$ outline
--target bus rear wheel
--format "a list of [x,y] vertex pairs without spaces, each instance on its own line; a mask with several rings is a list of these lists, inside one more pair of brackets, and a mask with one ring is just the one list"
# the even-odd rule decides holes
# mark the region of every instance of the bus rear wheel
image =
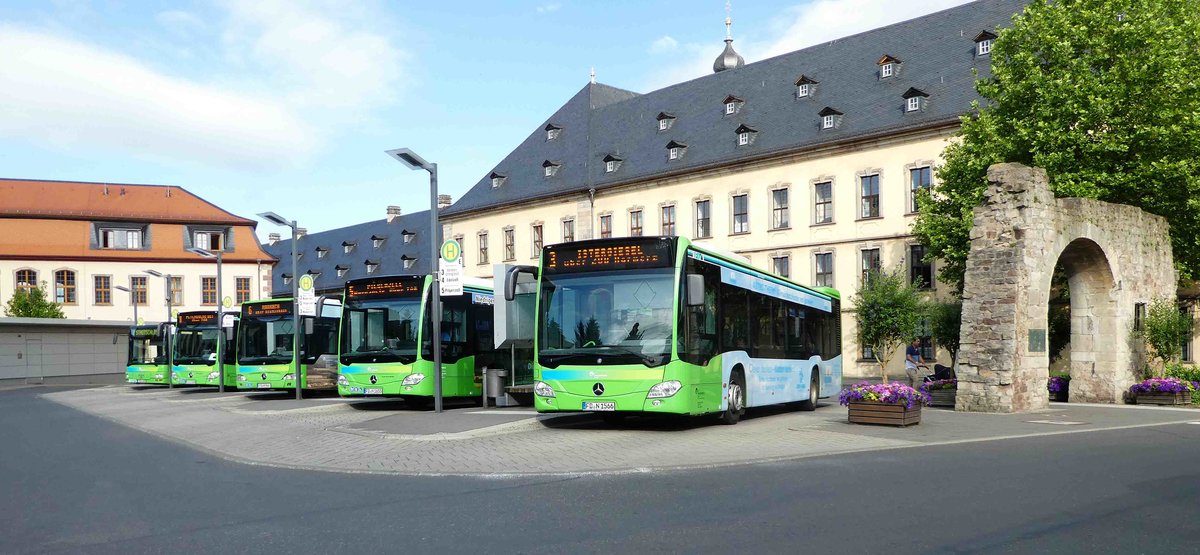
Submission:
[[728,387],[728,396],[727,409],[719,415],[718,419],[722,424],[731,425],[737,424],[745,410],[746,401],[745,382],[744,378],[739,370],[731,375],[730,381]]
[[810,382],[810,389],[808,399],[800,403],[799,406],[800,410],[805,411],[814,411],[817,405],[819,394],[819,381],[817,371],[814,369],[811,375]]

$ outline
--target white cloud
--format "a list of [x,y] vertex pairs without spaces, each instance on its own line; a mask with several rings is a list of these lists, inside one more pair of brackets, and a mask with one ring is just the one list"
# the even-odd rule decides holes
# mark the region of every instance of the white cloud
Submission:
[[651,43],[651,44],[648,50],[650,54],[657,54],[671,52],[676,50],[679,48],[679,44],[677,40],[670,36],[662,36]]
[[[901,11],[893,0],[815,0],[807,3],[786,8],[769,24],[768,29],[759,31],[747,31],[745,24],[739,28],[744,32],[739,35],[736,14],[734,18],[734,47],[749,63],[861,32],[873,29],[966,3],[971,0],[908,0]],[[706,44],[690,43],[679,46],[687,55],[680,57],[680,61],[665,71],[657,72],[643,90],[652,90],[711,74],[713,62],[720,53],[724,45],[716,38]]]
[[145,156],[244,167],[262,167],[297,163],[313,152],[318,143],[317,133],[296,114],[271,98],[258,97],[164,75],[130,57],[52,35],[0,26],[0,51],[11,53],[0,58],[0,134],[64,149],[118,150]]
[[561,7],[561,4],[557,2],[551,2],[539,6],[535,9],[539,13],[550,13],[558,11]]

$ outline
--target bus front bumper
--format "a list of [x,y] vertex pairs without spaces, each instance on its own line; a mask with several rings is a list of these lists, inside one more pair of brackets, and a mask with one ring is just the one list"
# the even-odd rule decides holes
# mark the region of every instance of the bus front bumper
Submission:
[[405,383],[406,379],[413,375],[409,370],[401,372],[364,372],[342,373],[338,376],[337,389],[340,396],[430,396],[434,395],[432,378],[424,378],[414,383]]
[[167,385],[166,377],[163,371],[153,370],[151,371],[126,371],[126,379],[128,384],[139,384],[162,385]]
[[689,393],[681,391],[670,397],[664,398],[647,399],[648,390],[636,391],[621,395],[579,395],[555,390],[555,397],[534,396],[534,405],[536,410],[543,413],[556,412],[617,412],[630,413],[634,412],[668,414],[697,414],[695,401]]

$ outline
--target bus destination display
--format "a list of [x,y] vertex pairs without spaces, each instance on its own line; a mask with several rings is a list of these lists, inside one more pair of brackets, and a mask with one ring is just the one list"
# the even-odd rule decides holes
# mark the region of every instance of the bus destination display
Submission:
[[352,282],[347,284],[346,295],[347,300],[359,300],[375,298],[406,297],[419,296],[423,283],[423,277],[397,277],[395,278],[382,278],[365,281]]
[[182,326],[186,325],[191,326],[215,326],[217,323],[217,314],[214,312],[189,312],[178,314],[178,324]]
[[275,302],[256,304],[243,304],[243,315],[248,317],[292,315],[293,303],[289,301],[287,302]]
[[160,337],[160,329],[157,325],[152,327],[137,327],[133,329],[132,335],[135,337]]
[[598,246],[589,246],[585,245],[575,246],[566,245],[549,249],[546,255],[545,268],[548,272],[614,270],[621,269],[668,267],[673,264],[671,243],[664,241],[644,241],[630,244],[609,244]]

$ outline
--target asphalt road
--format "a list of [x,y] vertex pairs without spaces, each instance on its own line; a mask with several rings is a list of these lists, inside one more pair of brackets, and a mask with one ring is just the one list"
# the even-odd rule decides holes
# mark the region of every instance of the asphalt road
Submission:
[[1137,553],[1198,552],[1200,538],[1200,425],[1179,425],[812,458],[794,462],[682,472],[520,479],[390,477],[285,470],[236,464],[39,399],[40,388],[0,391],[0,553],[68,552],[101,553],[209,552],[214,553],[487,553],[794,552],[863,553],[958,552],[967,553],[1106,552]]

